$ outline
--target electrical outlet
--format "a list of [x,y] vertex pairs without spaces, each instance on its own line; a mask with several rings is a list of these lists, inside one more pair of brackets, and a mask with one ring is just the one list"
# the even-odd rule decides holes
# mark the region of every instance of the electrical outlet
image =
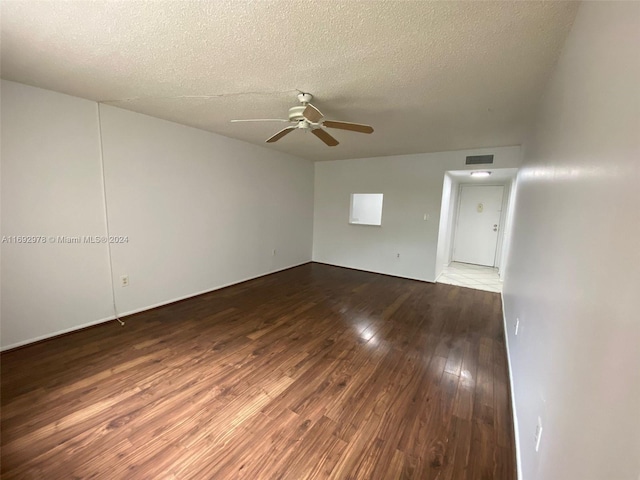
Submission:
[[400,253],[397,253],[397,258],[400,258]]
[[543,432],[542,422],[540,417],[538,417],[538,421],[536,426],[535,437],[535,451],[538,452],[539,450],[541,440],[542,430]]
[[517,337],[519,330],[519,326],[520,322],[519,318],[516,318],[515,327],[514,332]]
[[121,277],[121,287],[125,287],[129,286],[129,277],[128,275],[124,275],[122,276]]

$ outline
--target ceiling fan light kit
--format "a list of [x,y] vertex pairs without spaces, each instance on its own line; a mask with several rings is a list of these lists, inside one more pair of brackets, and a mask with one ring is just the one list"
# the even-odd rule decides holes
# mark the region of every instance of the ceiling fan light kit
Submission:
[[315,107],[310,103],[313,98],[313,94],[301,92],[297,95],[301,105],[289,108],[288,120],[284,119],[257,119],[233,120],[230,122],[248,122],[269,121],[288,122],[294,124],[281,130],[266,140],[267,143],[274,143],[292,131],[298,129],[302,129],[306,131],[310,131],[328,146],[335,146],[340,143],[326,131],[326,128],[332,128],[368,134],[373,133],[373,128],[368,125],[346,122],[325,120],[323,114]]

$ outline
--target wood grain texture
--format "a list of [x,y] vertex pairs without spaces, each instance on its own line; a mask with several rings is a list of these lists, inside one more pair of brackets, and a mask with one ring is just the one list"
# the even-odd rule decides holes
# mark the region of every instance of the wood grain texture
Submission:
[[330,479],[511,480],[515,478],[514,444],[499,294],[440,284],[431,284],[316,264],[309,264],[128,317],[124,328],[113,321],[1,354],[2,479]]

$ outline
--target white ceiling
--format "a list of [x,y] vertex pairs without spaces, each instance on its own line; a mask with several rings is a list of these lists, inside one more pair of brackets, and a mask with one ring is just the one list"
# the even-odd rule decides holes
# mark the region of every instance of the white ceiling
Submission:
[[313,136],[297,130],[268,147],[315,160],[340,159],[520,144],[579,5],[574,2],[467,2],[306,0],[252,1],[244,0],[186,1],[3,1],[1,5],[2,25],[1,70],[4,78],[98,101],[263,145],[265,139],[283,127],[280,123],[231,124],[233,118],[286,118],[288,108],[297,104],[296,88],[315,94],[314,104],[330,119],[371,124],[376,129],[372,135],[330,130],[342,144],[330,149]]

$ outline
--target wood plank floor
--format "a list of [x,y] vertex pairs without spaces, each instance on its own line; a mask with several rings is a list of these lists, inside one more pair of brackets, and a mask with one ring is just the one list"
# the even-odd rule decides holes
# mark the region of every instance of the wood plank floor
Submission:
[[240,479],[415,479],[514,480],[514,451],[507,371],[499,294],[440,284],[431,284],[316,264],[299,267],[129,317],[124,328],[112,322],[1,354],[2,479]]

